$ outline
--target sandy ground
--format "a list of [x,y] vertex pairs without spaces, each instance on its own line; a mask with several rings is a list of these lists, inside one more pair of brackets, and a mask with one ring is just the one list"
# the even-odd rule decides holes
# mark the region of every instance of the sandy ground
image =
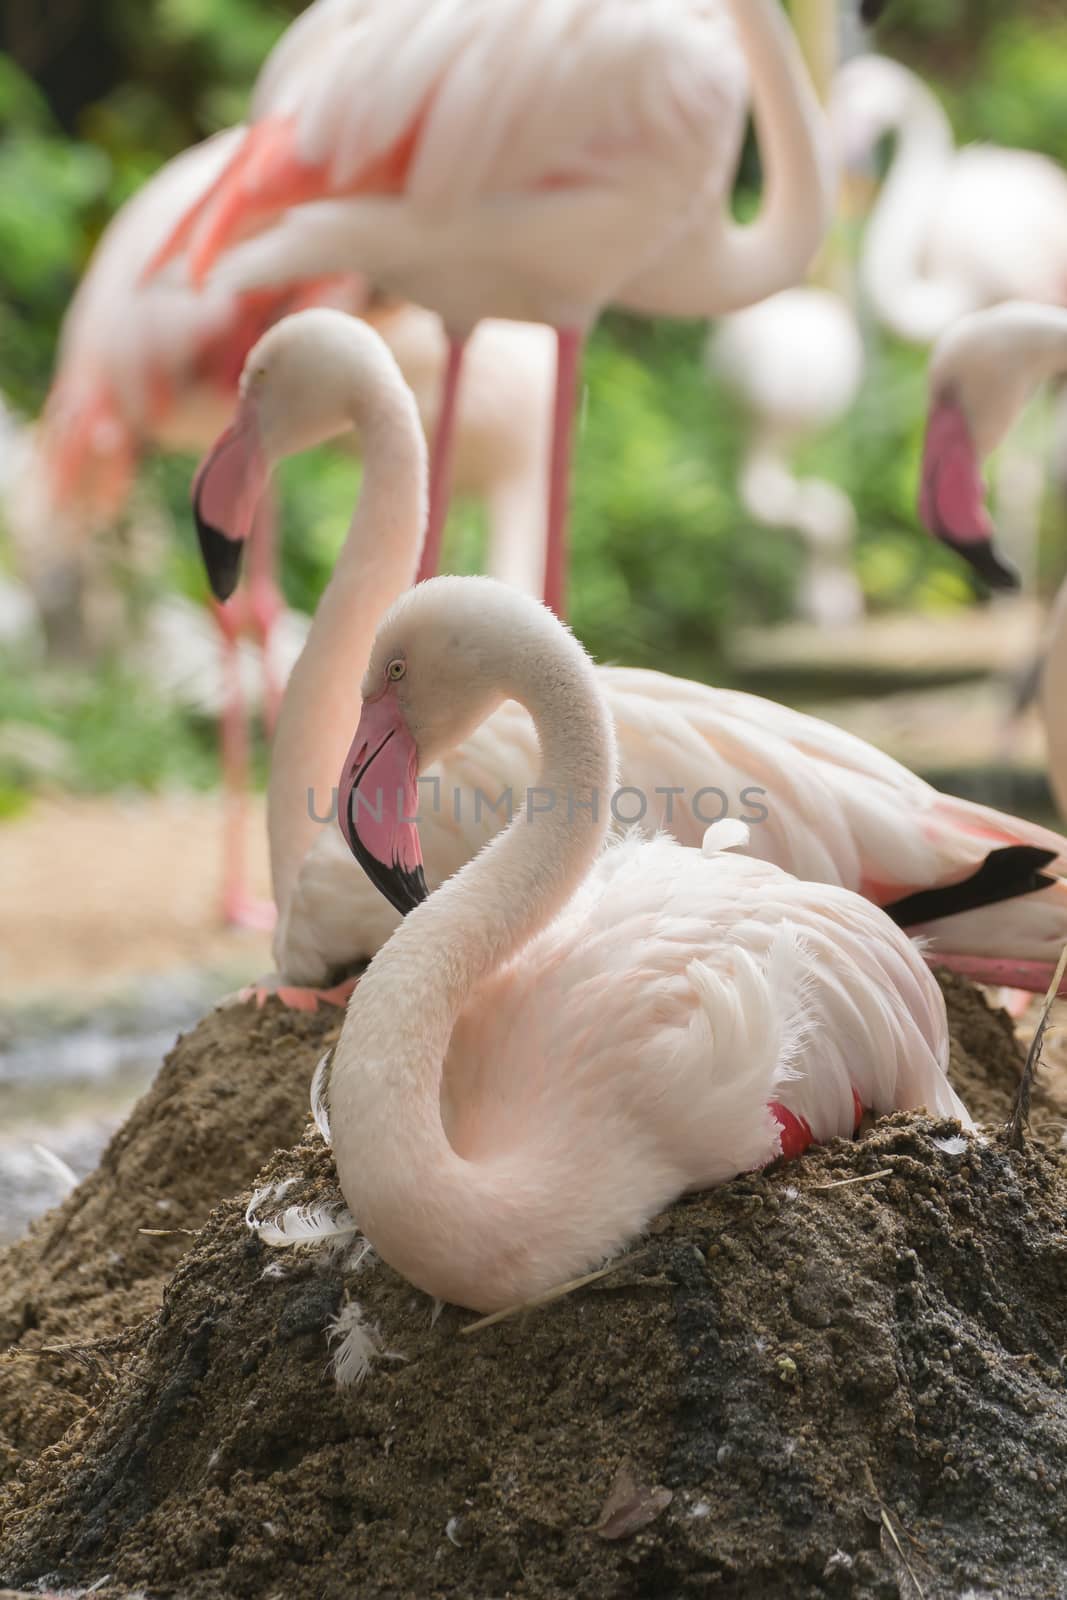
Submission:
[[[0,883],[3,887],[3,933],[0,937],[0,1009],[75,989],[87,997],[105,993],[118,982],[189,966],[245,970],[251,977],[270,968],[269,935],[223,927],[220,915],[222,823],[221,801],[211,794],[157,797],[57,798],[37,801],[29,814],[0,828]],[[256,796],[249,813],[249,876],[254,893],[266,897],[269,883],[262,799]]]

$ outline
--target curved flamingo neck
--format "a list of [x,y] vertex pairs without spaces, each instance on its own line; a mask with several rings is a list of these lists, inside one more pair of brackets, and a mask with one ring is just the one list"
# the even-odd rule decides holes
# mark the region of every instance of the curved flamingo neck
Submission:
[[824,236],[833,207],[833,172],[827,125],[795,38],[777,0],[728,0],[728,6],[751,73],[753,109],[765,179],[763,204],[754,222],[737,226],[719,208],[705,221],[694,215],[692,232],[686,234],[617,298],[636,309],[673,315],[720,315],[760,300],[801,280]]
[[922,256],[956,149],[949,120],[933,93],[908,73],[896,121],[897,141],[896,152],[866,230],[861,266],[863,283],[877,318],[897,335],[917,343],[928,343],[955,317],[973,308],[973,297],[967,284],[922,277]]
[[[511,959],[562,910],[586,877],[607,833],[616,766],[615,736],[590,663],[578,644],[540,611],[523,630],[510,596],[511,620],[495,615],[495,646],[482,653],[487,676],[530,711],[541,741],[542,763],[538,788],[528,792],[535,805],[555,805],[530,817],[517,795],[512,825],[407,918],[373,962],[353,996],[335,1057],[330,1088],[332,1137],[342,1188],[364,1231],[392,1266],[432,1294],[478,1307],[497,1271],[503,1284],[515,1258],[538,1234],[532,1218],[547,1201],[534,1169],[523,1182],[524,1154],[537,1130],[525,1127],[505,1159],[464,1160],[448,1141],[441,1115],[442,1074],[457,1019],[481,983]],[[520,1218],[525,1207],[532,1207],[525,1229]]]
[[332,797],[354,721],[359,718],[360,686],[378,622],[391,603],[413,582],[424,532],[427,488],[426,446],[412,395],[398,374],[378,373],[371,396],[360,387],[355,358],[339,347],[334,353],[341,375],[345,417],[361,433],[363,472],[359,500],[345,540],[286,689],[274,738],[266,806],[273,889],[280,916],[279,931],[302,864],[331,810]]

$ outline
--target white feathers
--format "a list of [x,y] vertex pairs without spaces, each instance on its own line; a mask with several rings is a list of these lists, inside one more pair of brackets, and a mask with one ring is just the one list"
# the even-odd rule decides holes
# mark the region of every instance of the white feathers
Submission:
[[293,1180],[277,1187],[269,1186],[254,1191],[245,1214],[245,1225],[267,1244],[280,1248],[315,1248],[327,1245],[334,1247],[351,1242],[358,1233],[357,1224],[345,1207],[311,1206],[292,1206],[270,1218],[259,1217],[258,1211],[269,1200],[276,1201]]
[[348,1300],[327,1326],[327,1338],[329,1343],[336,1346],[331,1359],[331,1368],[338,1387],[343,1388],[361,1384],[377,1360],[404,1361],[408,1359],[401,1352],[384,1350],[381,1334],[377,1326],[368,1322],[361,1306],[356,1301]]
[[310,1086],[310,1100],[311,1112],[316,1126],[326,1146],[331,1146],[331,1137],[327,1103],[328,1079],[328,1069],[333,1050],[327,1050],[317,1064]]
[[742,820],[726,817],[710,825],[703,836],[702,853],[708,857],[716,855],[721,851],[747,846],[750,839],[750,828]]
[[932,1142],[938,1149],[949,1155],[958,1155],[964,1153],[968,1147],[967,1139],[959,1135],[945,1137],[933,1137]]

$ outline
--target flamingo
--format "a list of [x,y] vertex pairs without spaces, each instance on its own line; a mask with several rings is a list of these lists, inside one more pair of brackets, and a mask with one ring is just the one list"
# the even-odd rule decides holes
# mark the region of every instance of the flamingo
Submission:
[[[920,516],[928,529],[969,561],[995,587],[1012,587],[1018,579],[996,552],[993,525],[985,506],[980,464],[1004,438],[1031,393],[1042,381],[1067,373],[1067,309],[1023,302],[1009,302],[960,318],[939,338],[931,357],[928,380],[930,401],[921,477]],[[1050,782],[1061,814],[1067,816],[1067,730],[1060,696],[1067,692],[1067,582],[1057,596],[1049,623],[1039,696],[1047,742]]]
[[[543,606],[489,579],[437,578],[403,596],[381,623],[363,684],[363,710],[340,781],[339,810],[349,846],[407,917],[369,967],[351,1001],[329,1072],[329,1125],[341,1189],[367,1240],[394,1269],[435,1297],[487,1313],[535,1298],[612,1256],[684,1191],[703,1189],[834,1136],[852,1137],[862,1112],[921,1108],[973,1125],[946,1077],[949,1042],[943,997],[917,949],[883,912],[851,891],[803,882],[764,862],[728,853],[748,832],[736,819],[711,826],[702,852],[632,835],[603,850],[611,816],[596,800],[615,788],[619,759],[603,679],[572,635]],[[527,707],[542,751],[536,789],[558,804],[516,816],[507,830],[433,895],[414,885],[419,851],[413,817],[417,776],[506,698]],[[405,807],[375,806],[375,785],[390,798],[399,783]]]
[[[376,629],[385,611],[415,578],[425,523],[427,450],[410,391],[382,340],[366,325],[326,308],[284,318],[262,338],[246,362],[237,414],[198,470],[193,499],[212,580],[222,598],[234,581],[256,504],[276,460],[356,427],[360,432],[366,473],[353,521],[286,691],[277,727],[268,790],[268,827],[273,885],[279,912],[273,952],[283,1002],[301,1007],[340,997],[339,978],[376,953],[397,925],[397,912],[353,864],[330,804]],[[754,819],[748,852],[809,880],[862,892],[923,938],[937,961],[982,981],[1044,990],[1067,935],[1067,887],[1045,874],[1067,872],[1067,843],[1054,833],[938,792],[864,742],[820,721],[764,700],[647,671],[600,667],[597,673],[617,730],[625,796],[614,810],[648,830],[667,829],[683,844],[698,846],[708,823],[737,808]],[[463,737],[429,773],[420,828],[431,885],[455,873],[507,821],[506,793],[521,794],[537,783],[537,739],[528,714],[511,700]]]
[[[49,585],[49,547],[70,563],[88,534],[117,516],[129,493],[138,457],[147,445],[201,452],[214,440],[231,409],[243,362],[255,340],[283,312],[305,304],[329,304],[374,318],[418,393],[423,422],[431,436],[437,425],[437,382],[447,360],[447,340],[438,318],[414,306],[374,304],[358,277],[329,277],[236,293],[213,285],[197,292],[182,284],[140,281],[145,262],[183,208],[218,177],[244,138],[238,127],[189,150],[165,165],[109,223],[64,320],[56,374],[33,450],[9,499],[39,591]],[[273,570],[271,505],[263,502],[253,544],[247,605],[214,608],[223,646],[223,694],[217,695],[218,651],[178,600],[156,607],[137,653],[162,684],[202,710],[220,709],[224,785],[227,797],[222,904],[225,920],[262,927],[273,923],[273,907],[259,906],[245,892],[244,849],[248,779],[248,669],[240,636],[249,627],[262,649],[266,678],[264,707],[268,728],[274,725],[282,685],[303,642],[307,620],[285,610]],[[545,413],[552,382],[553,339],[547,328],[492,320],[482,325],[471,345],[470,370],[456,421],[459,486],[486,499],[489,516],[490,571],[540,592],[544,526],[538,522],[549,444]]]
[[864,365],[863,343],[852,311],[840,296],[817,286],[798,286],[734,313],[722,321],[709,340],[708,362],[750,416],[750,432],[739,484],[743,505],[757,523],[795,528],[807,546],[808,558],[800,592],[800,613],[815,625],[833,627],[853,622],[863,615],[863,592],[849,560],[855,535],[855,511],[847,495],[836,485],[820,478],[798,478],[790,466],[790,454],[805,438],[830,427],[848,412],[860,388]]
[[861,262],[862,283],[878,320],[901,339],[927,345],[959,315],[1015,297],[1057,304],[1067,299],[1067,173],[1051,159],[1035,152],[983,144],[956,149],[949,121],[933,93],[916,75],[897,62],[875,55],[861,55],[846,63],[834,77],[829,115],[840,153],[854,164],[869,157],[883,134],[897,133],[896,153],[866,229]]
[[[453,423],[465,340],[485,315],[548,323],[559,331],[544,594],[557,613],[564,609],[567,490],[577,371],[585,333],[609,301],[651,314],[708,316],[748,303],[796,281],[822,240],[831,204],[822,114],[778,0],[668,0],[656,6],[587,0],[532,7],[527,0],[397,0],[318,0],[283,37],[261,72],[254,94],[249,134],[216,183],[187,212],[149,270],[185,255],[194,282],[202,282],[221,253],[237,243],[216,275],[242,288],[323,271],[354,270],[443,316],[451,342],[430,481],[429,527],[419,576],[435,572],[449,490]],[[728,202],[743,131],[747,61],[753,76],[755,113],[768,175],[764,211],[748,228],[733,224]],[[287,249],[240,239],[280,216]]]

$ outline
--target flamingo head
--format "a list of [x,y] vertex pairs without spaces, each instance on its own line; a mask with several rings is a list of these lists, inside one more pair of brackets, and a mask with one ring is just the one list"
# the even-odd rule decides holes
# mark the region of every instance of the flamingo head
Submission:
[[338,310],[319,307],[282,318],[263,335],[248,354],[241,377],[236,415],[201,463],[193,482],[192,499],[200,546],[213,593],[222,602],[231,596],[239,578],[243,542],[248,538],[273,465],[286,456],[309,449],[352,427],[354,418],[343,367],[336,361],[338,346],[351,345],[358,323]]
[[949,385],[936,391],[930,408],[925,435],[919,501],[919,515],[928,531],[957,551],[993,589],[1018,588],[1018,573],[1001,558],[995,546],[995,529],[985,505],[985,491],[968,414],[958,388]]
[[[532,609],[529,599],[489,579],[439,577],[420,584],[401,597],[382,621],[362,687],[362,715],[342,770],[338,793],[338,816],[344,839],[373,882],[401,913],[409,911],[427,895],[416,816],[421,801],[436,808],[454,803],[434,789],[420,797],[417,775],[464,740],[509,694],[501,641],[513,639]],[[500,613],[512,609],[502,629]]]
[[835,74],[829,98],[828,113],[833,143],[841,163],[848,172],[866,174],[871,166],[879,141],[900,123],[910,96],[912,80],[906,69],[888,58],[866,53],[849,59]]

